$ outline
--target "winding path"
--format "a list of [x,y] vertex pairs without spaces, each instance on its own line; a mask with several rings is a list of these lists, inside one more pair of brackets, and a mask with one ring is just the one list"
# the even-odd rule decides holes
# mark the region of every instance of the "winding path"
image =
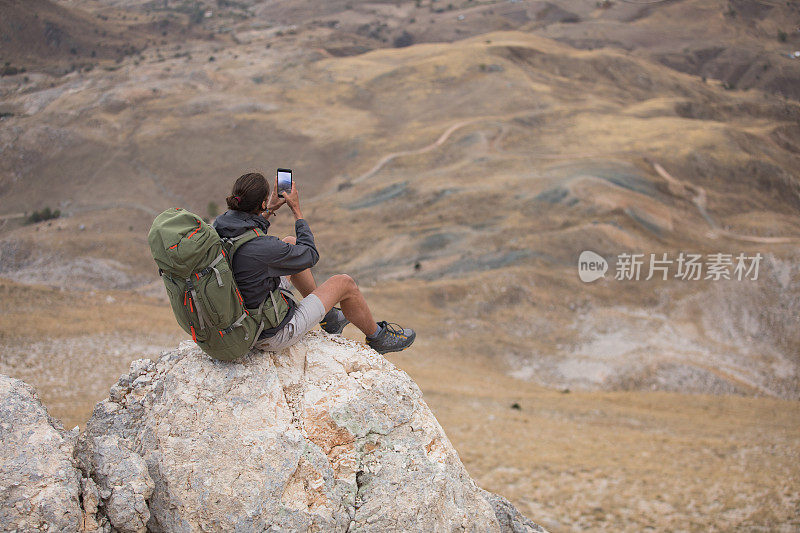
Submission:
[[[800,239],[788,237],[765,237],[741,234],[724,229],[711,217],[706,208],[707,202],[707,194],[704,188],[687,182],[683,182],[675,178],[670,174],[657,162],[651,162],[654,169],[667,183],[670,191],[673,195],[687,199],[693,203],[702,217],[707,221],[712,231],[710,235],[712,239],[724,237],[745,242],[768,244],[790,244],[799,243]],[[485,121],[506,121],[521,116],[542,113],[542,109],[534,108],[503,115],[490,115],[460,121],[450,126],[433,142],[421,148],[391,152],[380,159],[371,169],[355,178],[350,183],[359,183],[369,179],[375,175],[391,162],[400,157],[427,153],[443,145],[458,130],[469,125]],[[574,159],[590,157],[600,157],[609,154],[559,154],[541,155],[540,157],[550,159]],[[493,149],[500,150],[498,145],[507,132],[507,126],[502,123],[499,138],[494,140],[491,145]],[[308,200],[312,203],[332,195],[337,190],[333,189]]]
[[676,196],[686,198],[694,204],[702,216],[709,224],[712,230],[710,237],[715,239],[721,236],[740,241],[753,243],[770,244],[799,243],[800,239],[787,237],[764,237],[742,234],[723,229],[710,215],[706,210],[707,196],[706,191],[701,187],[693,184],[682,182],[671,175],[659,164],[651,161],[654,170],[667,182],[669,191]]
[[[350,183],[359,183],[371,178],[391,162],[399,157],[411,155],[417,155],[429,152],[443,145],[450,138],[453,133],[466,126],[485,121],[506,121],[517,117],[544,112],[539,108],[534,108],[503,115],[492,115],[477,117],[460,121],[450,126],[432,143],[420,148],[416,149],[398,151],[389,153],[383,157],[369,170],[350,181]],[[333,194],[336,190],[334,189],[309,199],[309,202],[320,200]]]
[[426,153],[444,144],[454,132],[461,128],[474,123],[495,118],[496,117],[480,117],[461,121],[451,126],[434,142],[424,147],[418,149],[401,151],[391,153],[385,156],[375,164],[372,169],[352,180],[352,183],[358,183],[370,178],[378,172],[390,162],[399,157]]

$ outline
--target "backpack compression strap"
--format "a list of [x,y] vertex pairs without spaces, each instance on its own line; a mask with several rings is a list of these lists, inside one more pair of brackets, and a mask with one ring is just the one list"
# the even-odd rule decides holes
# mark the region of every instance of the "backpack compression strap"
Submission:
[[[194,306],[196,310],[199,325],[201,330],[205,330],[205,322],[211,322],[203,306],[197,296],[194,284],[191,277],[185,279],[185,282],[191,294],[191,297],[194,302]],[[219,254],[210,265],[194,275],[199,280],[204,276],[209,274],[213,271],[216,277],[219,288],[223,286],[223,282],[220,274],[216,266],[221,261],[225,258],[224,252]]]
[[224,250],[221,254],[220,253],[211,264],[195,274],[198,280],[204,276],[209,274],[213,271],[216,277],[219,288],[223,286],[223,282],[220,274],[216,266],[220,262],[225,258]]

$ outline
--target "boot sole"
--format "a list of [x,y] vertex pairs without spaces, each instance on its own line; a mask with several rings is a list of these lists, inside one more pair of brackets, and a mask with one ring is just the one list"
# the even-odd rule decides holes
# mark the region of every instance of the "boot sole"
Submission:
[[402,351],[410,347],[413,343],[416,337],[416,331],[409,338],[409,342],[405,346],[393,349],[389,349],[384,351],[380,351],[376,349],[371,346],[369,347],[371,348],[380,354],[383,355],[387,353],[398,352]]

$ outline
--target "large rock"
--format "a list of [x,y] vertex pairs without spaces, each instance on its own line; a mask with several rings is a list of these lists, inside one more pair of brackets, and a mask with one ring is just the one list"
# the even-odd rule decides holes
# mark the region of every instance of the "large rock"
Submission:
[[78,432],[66,433],[58,422],[50,417],[32,387],[19,380],[0,374],[0,480],[0,531],[53,531],[76,532],[83,526],[83,516],[80,500],[81,489],[80,474],[73,461],[73,449]]
[[281,353],[255,351],[238,363],[215,362],[189,343],[153,362],[145,360],[134,361],[130,373],[111,389],[110,397],[97,405],[78,448],[82,468],[97,485],[102,502],[97,511],[97,523],[107,520],[120,531],[177,531],[540,531],[539,527],[520,515],[509,502],[476,487],[412,379],[369,348],[351,341],[317,331]]

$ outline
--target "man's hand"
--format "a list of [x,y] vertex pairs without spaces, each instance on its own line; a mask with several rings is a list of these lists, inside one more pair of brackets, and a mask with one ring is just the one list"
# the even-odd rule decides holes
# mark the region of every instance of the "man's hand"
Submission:
[[297,190],[293,179],[291,190],[283,193],[285,202],[289,206],[293,213],[295,217],[295,219],[299,219],[303,218],[300,208],[298,191]]
[[[268,200],[266,208],[271,213],[275,213],[277,210],[279,208],[286,203],[286,199],[282,198],[277,195],[278,183],[277,174],[275,180],[275,185],[272,189]],[[262,217],[264,214],[262,212]]]

